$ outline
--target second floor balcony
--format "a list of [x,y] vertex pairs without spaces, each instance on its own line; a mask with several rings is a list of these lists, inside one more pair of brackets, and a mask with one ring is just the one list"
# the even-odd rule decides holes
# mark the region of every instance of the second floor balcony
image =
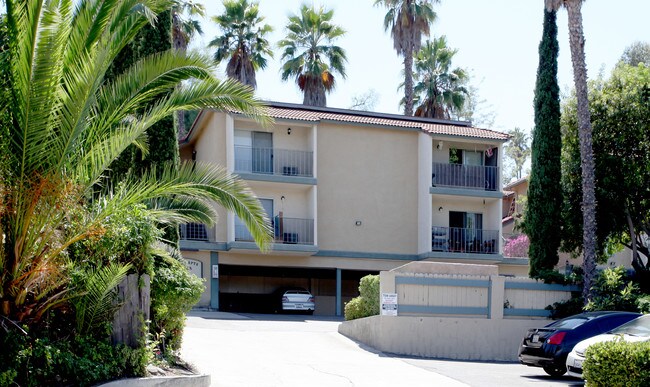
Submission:
[[499,230],[491,230],[471,228],[443,227],[432,227],[432,251],[485,254],[499,254]]
[[433,163],[432,176],[432,185],[435,187],[444,187],[461,188],[490,191],[497,191],[499,188],[499,168],[495,166],[487,166],[445,163]]
[[[274,233],[274,242],[281,244],[291,244],[314,245],[314,220],[310,219],[292,218],[275,216],[272,221]],[[253,239],[246,226],[239,222],[235,223],[235,241],[253,242]]]
[[304,177],[313,177],[313,152],[309,151],[289,150],[285,149],[242,146],[235,146],[235,167],[234,171],[240,173],[246,173],[276,175]]

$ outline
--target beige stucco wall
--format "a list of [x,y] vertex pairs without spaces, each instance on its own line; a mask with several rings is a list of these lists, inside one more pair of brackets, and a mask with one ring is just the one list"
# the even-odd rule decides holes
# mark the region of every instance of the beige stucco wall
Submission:
[[[417,183],[418,159],[418,133],[361,126],[356,127],[328,124],[320,124],[318,130],[318,215],[319,247],[324,250],[333,250],[417,254],[418,238],[418,187]],[[354,225],[357,221],[361,222],[360,226]]]
[[389,316],[374,316],[366,318],[343,322],[339,327],[339,333],[382,351],[410,356],[442,358],[464,360],[497,361],[516,361],[519,345],[527,330],[545,325],[545,321],[535,320],[462,318],[450,317]]
[[210,305],[211,283],[210,278],[211,274],[210,257],[210,252],[206,251],[183,251],[182,254],[184,259],[191,259],[200,261],[202,265],[203,281],[204,279],[205,290],[202,294],[200,299],[196,307],[209,307]]
[[248,181],[248,185],[259,199],[272,199],[274,204],[273,208],[274,212],[272,216],[278,215],[282,210],[285,217],[309,219],[314,219],[314,211],[312,199],[312,192],[315,188],[315,186],[257,181]]

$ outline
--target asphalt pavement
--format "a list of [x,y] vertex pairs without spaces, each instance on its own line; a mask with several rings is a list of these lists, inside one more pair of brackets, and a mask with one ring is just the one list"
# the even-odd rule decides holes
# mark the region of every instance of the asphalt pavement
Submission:
[[582,386],[583,382],[569,378],[552,378],[546,375],[543,370],[512,363],[467,362],[433,359],[409,358],[380,352],[340,335],[336,330],[342,320],[338,318],[315,316],[243,314],[193,311],[188,315],[181,356],[193,364],[202,372],[211,375],[212,385],[229,387],[252,386],[270,387],[313,386],[407,386],[411,387],[426,386],[497,386],[501,387],[538,386]]

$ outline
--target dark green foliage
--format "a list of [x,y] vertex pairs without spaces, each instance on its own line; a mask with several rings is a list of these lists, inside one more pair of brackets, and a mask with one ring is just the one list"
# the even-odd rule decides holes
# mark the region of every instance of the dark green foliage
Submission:
[[619,340],[592,344],[587,348],[583,365],[584,376],[589,387],[606,387],[643,386],[650,386],[650,341],[632,343]]
[[380,283],[378,275],[368,275],[361,278],[359,288],[359,296],[346,303],[344,311],[345,319],[350,320],[371,316],[379,314],[379,295]]
[[545,10],[543,36],[539,49],[539,63],[535,93],[534,107],[535,113],[535,128],[533,132],[531,174],[528,192],[528,203],[526,217],[523,228],[530,240],[529,254],[530,262],[529,275],[533,278],[543,278],[543,274],[553,269],[559,260],[558,253],[561,229],[559,224],[562,202],[560,153],[561,155],[560,109],[559,88],[557,82],[557,60],[559,49],[557,37],[556,12]]
[[0,329],[0,385],[41,386],[47,385],[60,386],[70,385],[86,386],[127,376],[144,376],[148,357],[145,349],[132,349],[123,345],[113,346],[108,339],[99,340],[91,337],[81,336],[54,338],[46,336],[33,337],[13,328],[8,331]]
[[[644,263],[642,257],[650,254],[646,240],[643,236],[650,227],[650,167],[650,79],[650,68],[641,65],[634,67],[621,63],[614,70],[608,80],[599,79],[590,84],[590,107],[593,125],[593,145],[598,186],[596,192],[596,199],[598,204],[597,219],[598,253],[602,260],[607,258],[607,251],[611,245],[622,244],[631,248],[636,246],[638,254],[632,261],[641,290],[650,293],[650,263]],[[564,223],[562,250],[580,253],[582,246],[582,216],[579,204],[582,196],[576,103],[573,96],[564,106],[562,122],[564,131],[563,168],[563,182],[565,201],[563,213]]]
[[568,300],[560,302],[557,302],[552,305],[547,306],[545,309],[550,311],[552,319],[560,319],[584,312],[583,311],[584,301],[580,294],[581,293],[574,293],[572,298]]
[[169,257],[156,257],[156,272],[152,280],[151,288],[152,310],[152,320],[151,329],[160,342],[162,353],[167,354],[180,349],[186,313],[198,302],[204,289],[203,280],[190,273],[184,265],[179,260]]
[[69,249],[70,257],[82,268],[87,265],[95,267],[101,267],[111,263],[132,264],[137,274],[152,274],[154,270],[154,262],[151,253],[151,246],[161,234],[154,220],[143,205],[135,205],[121,210],[107,220],[101,227],[102,234],[94,238],[74,243]]
[[585,310],[592,311],[605,311],[610,310],[627,311],[638,312],[637,300],[639,296],[639,292],[638,285],[628,279],[625,268],[621,267],[615,268],[608,268],[599,273],[594,285],[591,289],[592,297],[585,307]]

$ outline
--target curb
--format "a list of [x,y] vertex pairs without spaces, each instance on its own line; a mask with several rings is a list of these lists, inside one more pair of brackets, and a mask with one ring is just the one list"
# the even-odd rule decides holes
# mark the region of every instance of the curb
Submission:
[[209,387],[211,384],[211,379],[210,375],[189,375],[185,376],[164,376],[122,379],[99,385],[102,387],[166,387],[171,386],[194,387]]

